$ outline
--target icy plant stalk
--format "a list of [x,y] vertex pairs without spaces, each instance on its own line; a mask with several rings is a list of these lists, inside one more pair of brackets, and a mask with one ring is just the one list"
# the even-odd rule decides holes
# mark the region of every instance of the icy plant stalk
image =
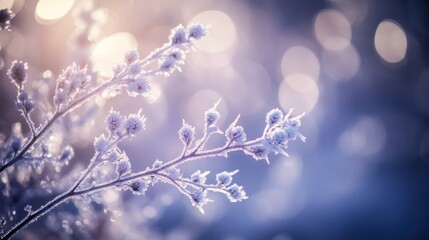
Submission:
[[[9,77],[13,83],[17,86],[18,92],[16,104],[18,109],[26,120],[31,132],[31,136],[26,140],[15,139],[17,141],[11,141],[9,147],[3,152],[8,152],[4,156],[0,156],[2,160],[0,163],[0,174],[5,170],[25,158],[30,160],[34,157],[31,153],[41,147],[38,144],[49,131],[54,123],[89,100],[105,91],[121,92],[124,88],[130,96],[147,95],[150,90],[150,85],[149,78],[155,75],[161,75],[168,76],[176,70],[180,70],[180,67],[184,62],[186,54],[192,47],[192,42],[206,35],[206,30],[200,24],[192,24],[186,28],[180,25],[172,30],[169,38],[169,42],[154,51],[146,57],[141,59],[137,51],[133,50],[125,54],[124,63],[116,65],[113,70],[113,78],[104,81],[96,79],[97,85],[89,84],[93,75],[89,73],[87,68],[73,64],[65,69],[62,74],[58,77],[53,101],[54,109],[49,118],[42,124],[36,127],[30,115],[31,111],[37,107],[35,103],[24,89],[24,84],[27,79],[27,64],[20,61],[14,61],[8,72]],[[152,62],[157,62],[156,67],[150,67]]]
[[[88,166],[71,188],[58,196],[35,211],[30,211],[26,217],[2,237],[10,238],[21,229],[68,199],[85,196],[111,188],[121,191],[129,190],[136,195],[144,195],[147,189],[159,182],[167,183],[175,187],[183,194],[188,197],[192,204],[204,213],[204,205],[211,201],[207,195],[211,192],[224,193],[231,202],[239,202],[248,198],[242,186],[235,184],[232,177],[239,172],[237,170],[230,172],[220,172],[215,175],[215,182],[211,183],[207,182],[210,171],[202,172],[198,170],[189,177],[184,176],[181,172],[179,167],[185,163],[210,157],[220,156],[227,157],[228,152],[242,151],[257,160],[263,159],[267,161],[270,153],[280,153],[286,155],[287,142],[299,138],[304,141],[306,139],[298,131],[303,114],[295,117],[291,117],[292,110],[285,115],[278,108],[269,112],[266,117],[266,128],[260,137],[252,140],[247,140],[245,132],[242,126],[238,126],[238,117],[223,133],[216,124],[220,116],[215,104],[213,108],[205,112],[205,125],[201,139],[195,140],[195,128],[184,121],[182,127],[178,132],[179,138],[183,144],[183,151],[177,158],[164,162],[157,160],[151,166],[142,171],[134,172],[128,157],[117,145],[120,141],[134,136],[145,128],[145,118],[139,113],[125,117],[119,113],[111,110],[105,120],[107,133],[95,139],[94,146],[95,152]],[[227,142],[221,147],[210,149],[205,149],[205,144],[213,134],[224,134]],[[103,177],[92,174],[99,167],[104,165],[111,165],[115,171]]]

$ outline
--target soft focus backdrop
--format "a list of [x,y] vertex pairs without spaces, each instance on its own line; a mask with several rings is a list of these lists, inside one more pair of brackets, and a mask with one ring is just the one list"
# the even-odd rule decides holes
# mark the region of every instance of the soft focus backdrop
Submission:
[[[112,191],[104,196],[112,205],[126,203],[113,217],[108,231],[130,231],[118,234],[119,238],[130,238],[144,235],[156,239],[262,239],[285,240],[332,239],[429,239],[429,57],[429,5],[428,1],[310,0],[226,1],[128,0],[118,1],[93,1],[103,23],[94,36],[95,41],[90,53],[91,59],[102,77],[108,77],[114,64],[121,61],[124,51],[138,47],[140,55],[144,56],[167,40],[171,28],[181,23],[200,22],[211,26],[209,37],[196,45],[197,51],[188,56],[183,71],[167,79],[154,79],[154,95],[149,98],[134,98],[123,95],[107,100],[100,98],[95,101],[100,107],[94,120],[70,137],[77,154],[66,172],[77,166],[86,164],[93,151],[92,144],[93,138],[103,132],[103,118],[112,106],[127,114],[142,108],[147,118],[147,130],[136,139],[122,144],[136,169],[143,169],[156,159],[167,160],[179,154],[182,147],[176,135],[183,118],[202,129],[204,112],[221,98],[219,107],[224,129],[239,114],[249,137],[257,137],[263,131],[265,113],[276,106],[286,111],[293,106],[295,114],[306,112],[302,127],[307,143],[297,141],[290,144],[289,158],[275,156],[270,165],[241,154],[231,154],[229,159],[209,159],[186,165],[183,170],[189,175],[198,169],[216,171],[241,169],[235,178],[238,184],[245,186],[250,199],[233,205],[223,196],[213,196],[215,202],[207,205],[204,216],[173,188],[160,185],[151,188],[145,196],[133,196]],[[41,0],[37,1],[1,0],[0,7],[10,7],[16,13],[10,32],[0,31],[0,131],[9,134],[11,123],[22,120],[14,108],[15,88],[4,74],[14,58],[29,62],[30,84],[36,86],[47,69],[56,77],[65,66],[78,58],[69,39],[75,30],[74,13],[85,1],[63,0]],[[29,235],[37,239],[45,233],[36,227],[50,227],[45,217],[28,229]],[[114,234],[100,233],[101,238],[116,238]],[[223,143],[220,138],[211,142],[212,147]]]

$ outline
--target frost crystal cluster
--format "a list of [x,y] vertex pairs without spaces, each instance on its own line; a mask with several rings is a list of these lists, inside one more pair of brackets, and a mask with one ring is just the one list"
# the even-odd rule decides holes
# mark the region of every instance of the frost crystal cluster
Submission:
[[[132,161],[142,161],[142,159],[130,159],[124,150],[119,147],[118,143],[142,133],[146,127],[146,117],[140,112],[125,115],[116,110],[111,109],[104,120],[105,132],[95,138],[93,145],[93,155],[83,171],[79,170],[78,177],[62,177],[57,180],[65,182],[66,187],[56,188],[48,176],[45,180],[41,177],[45,167],[52,166],[57,173],[61,173],[62,167],[74,159],[75,152],[68,142],[63,132],[68,131],[66,127],[62,128],[71,113],[86,104],[90,105],[95,96],[102,96],[102,92],[126,93],[132,97],[149,95],[151,91],[151,78],[156,75],[167,76],[179,69],[184,62],[186,54],[192,49],[193,43],[207,35],[207,30],[202,24],[192,24],[187,27],[180,25],[172,29],[167,43],[142,58],[136,49],[126,52],[121,62],[112,69],[113,73],[111,79],[102,79],[92,67],[90,60],[82,60],[67,67],[57,77],[52,99],[44,102],[33,93],[25,88],[26,82],[30,82],[31,78],[27,72],[30,66],[26,63],[18,60],[13,61],[7,73],[10,80],[17,88],[15,104],[28,126],[30,133],[23,133],[20,124],[14,124],[11,136],[6,139],[2,134],[0,140],[0,159],[1,193],[6,202],[18,198],[27,204],[24,209],[27,214],[20,220],[14,223],[14,212],[23,210],[10,208],[9,218],[0,216],[0,227],[3,228],[1,239],[8,239],[56,207],[70,199],[88,201],[97,201],[97,193],[106,190],[129,191],[135,195],[144,195],[147,190],[158,183],[170,184],[179,190],[203,214],[205,205],[211,202],[210,195],[214,192],[223,194],[232,202],[239,202],[248,198],[244,188],[236,183],[234,177],[239,171],[224,171],[213,174],[209,171],[197,170],[189,176],[183,173],[180,168],[184,164],[201,159],[219,156],[227,157],[229,152],[240,151],[250,155],[255,159],[269,161],[269,153],[287,155],[288,142],[297,138],[305,140],[298,130],[301,124],[300,120],[303,115],[292,117],[290,111],[286,114],[276,108],[266,115],[265,129],[258,138],[249,140],[244,127],[239,125],[239,115],[223,132],[218,124],[220,117],[217,108],[219,101],[202,116],[205,128],[198,130],[184,120],[182,126],[178,131],[179,139],[184,147],[176,158],[162,161],[157,159],[144,170],[135,170],[132,165]],[[91,10],[86,10],[77,16],[87,26],[77,29],[73,39],[76,51],[86,52],[91,43],[83,40],[91,36],[91,29],[96,26]],[[36,208],[31,206],[31,194],[17,193],[14,189],[24,189],[34,183],[39,184],[50,194],[51,200]],[[224,136],[226,144],[215,148],[207,148],[206,143],[216,133]],[[13,14],[5,9],[0,11],[1,28],[6,29]],[[43,112],[42,118],[34,122],[32,112],[36,109]],[[44,78],[55,80],[51,73],[45,72]],[[84,66],[78,63],[85,62]]]

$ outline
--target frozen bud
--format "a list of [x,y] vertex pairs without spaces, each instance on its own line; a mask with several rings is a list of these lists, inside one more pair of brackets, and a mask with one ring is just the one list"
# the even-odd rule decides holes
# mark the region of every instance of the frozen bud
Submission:
[[138,60],[139,59],[139,55],[137,51],[138,50],[132,50],[125,53],[125,62],[126,64],[130,64]]
[[113,70],[114,75],[116,75],[120,73],[125,69],[125,65],[121,64],[117,64],[119,65],[115,65],[112,70]]
[[138,75],[140,74],[142,70],[142,66],[140,62],[134,62],[130,64],[128,72],[132,75]]
[[17,138],[13,138],[12,143],[11,141],[11,145],[12,151],[16,153],[21,147],[21,140]]
[[192,197],[192,202],[193,206],[198,207],[201,212],[204,213],[204,211],[202,208],[203,205],[208,204],[206,203],[210,200],[207,197],[207,192],[198,189],[190,193],[191,199]]
[[177,61],[182,61],[184,60],[186,55],[183,51],[179,50],[177,50],[172,52],[168,55],[173,58]]
[[175,180],[176,179],[178,179],[182,177],[182,175],[180,171],[181,170],[175,167],[171,167],[165,170],[167,175],[171,178]]
[[196,170],[196,172],[192,174],[190,178],[192,182],[200,184],[204,184],[205,183],[207,179],[207,175],[211,172],[207,171],[206,171],[202,173],[201,172],[199,169],[197,172]]
[[188,26],[189,39],[190,38],[192,38],[197,40],[202,38],[203,37],[207,35],[207,30],[203,25],[199,24],[192,24]]
[[30,113],[33,109],[34,111],[35,106],[35,102],[33,100],[29,99],[28,99],[22,103],[24,111],[28,113]]
[[286,126],[284,130],[285,130],[285,133],[288,140],[295,140],[298,136],[299,135],[298,130],[296,127],[288,126]]
[[194,138],[195,131],[195,127],[192,126],[188,124],[183,120],[183,125],[179,131],[178,132],[180,140],[184,143],[185,146],[189,146],[192,142]]
[[112,110],[110,110],[109,114],[106,116],[105,121],[108,131],[111,131],[109,132],[113,133],[117,132],[120,128],[123,121],[123,117],[117,112]]
[[29,98],[27,93],[25,91],[21,91],[18,96],[18,98],[19,102],[23,102],[27,100],[29,99],[27,98]]
[[242,126],[236,126],[240,116],[237,116],[233,123],[232,122],[225,132],[226,138],[230,141],[240,143],[244,142],[246,139],[246,135]]
[[231,184],[232,182],[232,176],[238,172],[238,170],[236,170],[232,172],[226,172],[226,171],[216,174],[216,180],[218,185],[221,185],[226,186]]
[[94,147],[95,151],[100,153],[104,153],[105,152],[109,142],[108,141],[104,135],[103,133],[101,136],[95,139],[94,143]]
[[11,20],[14,16],[14,13],[9,9],[5,8],[0,10],[0,30],[4,30],[2,29],[8,30],[10,26],[10,22]]
[[58,106],[64,103],[67,98],[67,93],[64,91],[56,91],[54,98],[54,103]]
[[133,194],[138,195],[143,195],[147,189],[148,188],[148,184],[144,181],[139,179],[140,180],[136,180],[132,182],[131,182],[129,186]]
[[177,61],[174,57],[170,56],[168,57],[161,63],[160,68],[163,71],[169,72],[174,69],[175,66]]
[[187,40],[187,35],[186,30],[181,24],[179,25],[173,29],[171,31],[169,38],[170,42],[172,45],[181,44],[185,43]]
[[235,126],[233,127],[228,129],[226,133],[227,135],[227,139],[235,142],[242,143],[246,140],[246,135],[242,126]]
[[249,154],[256,160],[267,160],[268,163],[268,155],[271,149],[264,144],[261,145],[258,145],[250,147],[251,148],[246,149],[245,153]]
[[267,113],[266,118],[266,122],[268,126],[272,126],[277,123],[281,120],[282,120],[283,116],[283,112],[277,108],[276,109],[272,109],[271,111]]
[[236,202],[244,200],[248,198],[246,195],[246,192],[244,191],[242,186],[238,186],[237,184],[234,184],[227,189],[227,190],[229,194],[228,195],[229,200],[232,202]]
[[72,147],[68,145],[62,150],[60,157],[60,160],[63,161],[70,161],[72,157],[73,159],[74,153],[74,151]]
[[296,118],[290,118],[292,119],[288,119],[287,124],[288,125],[292,127],[293,127],[297,128],[301,126],[301,122],[300,119]]
[[85,84],[90,81],[90,76],[85,72],[87,71],[86,68],[82,69],[80,69],[75,65],[73,65],[73,69],[74,68],[70,73],[68,78],[69,80],[71,89],[76,90],[76,89],[84,87]]
[[145,94],[151,91],[151,87],[147,79],[143,77],[140,77],[135,80],[129,83],[128,86],[128,93],[132,96],[144,95]]
[[162,166],[163,162],[157,159],[153,164],[152,167],[154,169],[156,169]]
[[205,112],[205,122],[206,126],[210,127],[211,126],[215,125],[219,119],[220,118],[220,114],[219,113],[215,108],[211,108]]
[[7,74],[14,84],[15,83],[18,88],[21,88],[25,82],[27,78],[27,70],[28,68],[27,63],[25,63],[21,61],[14,60],[12,63],[12,65],[8,71]]
[[117,151],[111,151],[108,156],[108,159],[106,159],[110,162],[115,162],[119,160],[120,158],[120,156]]
[[128,159],[125,159],[118,161],[116,165],[116,173],[120,176],[121,176],[130,172],[131,172],[131,165]]
[[269,137],[270,139],[271,145],[272,143],[275,147],[276,146],[283,144],[286,141],[288,140],[288,135],[285,130],[278,128],[271,132]]
[[144,130],[145,126],[144,121],[145,123],[145,119],[144,116],[140,116],[140,110],[137,114],[133,114],[128,117],[127,118],[124,123],[124,127],[127,134],[134,135],[143,130]]

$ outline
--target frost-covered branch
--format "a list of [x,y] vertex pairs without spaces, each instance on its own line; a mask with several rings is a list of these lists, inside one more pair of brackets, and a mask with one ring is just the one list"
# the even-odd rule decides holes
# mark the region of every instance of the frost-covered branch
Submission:
[[[133,173],[130,160],[125,153],[118,148],[117,143],[138,133],[145,128],[145,118],[138,113],[125,117],[117,112],[111,110],[105,121],[107,125],[108,133],[107,137],[103,134],[94,141],[95,153],[88,166],[70,189],[41,207],[37,211],[31,212],[19,223],[2,237],[10,238],[21,229],[45,214],[68,199],[75,197],[89,195],[111,188],[119,190],[128,190],[137,195],[143,195],[152,183],[153,185],[160,181],[172,185],[189,198],[192,204],[204,213],[203,206],[212,201],[208,197],[208,192],[218,192],[226,195],[231,202],[238,202],[248,198],[242,186],[233,183],[233,176],[239,171],[216,173],[216,184],[210,184],[206,183],[209,171],[202,172],[198,170],[188,178],[184,177],[179,168],[183,164],[190,161],[219,156],[227,157],[228,152],[241,151],[251,155],[256,160],[265,159],[268,163],[268,154],[272,152],[287,155],[285,151],[288,142],[297,138],[306,140],[298,131],[302,115],[290,118],[291,110],[285,117],[280,110],[276,109],[269,112],[266,117],[266,127],[261,137],[251,140],[246,140],[246,135],[242,126],[237,126],[238,118],[225,130],[226,144],[221,147],[210,149],[205,149],[205,144],[213,134],[223,134],[216,124],[220,116],[216,108],[217,104],[205,113],[205,126],[202,138],[195,141],[195,128],[184,122],[179,132],[179,138],[184,146],[182,153],[176,158],[164,163],[157,160],[149,167],[142,171]],[[109,165],[114,166],[115,171],[102,176],[93,173],[101,165]]]
[[[53,101],[55,109],[50,118],[43,124],[36,128],[29,113],[37,106],[24,89],[24,84],[27,79],[27,64],[20,61],[14,61],[8,72],[10,79],[18,87],[17,108],[24,117],[31,131],[31,135],[27,141],[23,142],[19,142],[19,147],[13,149],[13,155],[3,156],[2,164],[0,167],[0,173],[25,157],[28,158],[35,144],[40,141],[57,121],[89,100],[105,91],[113,91],[118,92],[125,88],[130,96],[147,95],[150,90],[150,85],[149,78],[156,75],[163,75],[168,76],[176,70],[180,70],[180,66],[184,63],[185,55],[192,46],[192,41],[197,40],[206,35],[206,31],[200,24],[194,24],[185,28],[181,25],[173,29],[169,38],[169,42],[143,59],[140,59],[138,52],[134,50],[127,52],[125,55],[123,64],[118,64],[113,70],[114,73],[112,78],[106,81],[99,81],[98,86],[93,86],[89,83],[91,80],[91,75],[86,67],[82,68],[74,64],[65,69],[62,74],[58,77]],[[147,68],[146,64],[155,60],[159,60],[156,68]]]

